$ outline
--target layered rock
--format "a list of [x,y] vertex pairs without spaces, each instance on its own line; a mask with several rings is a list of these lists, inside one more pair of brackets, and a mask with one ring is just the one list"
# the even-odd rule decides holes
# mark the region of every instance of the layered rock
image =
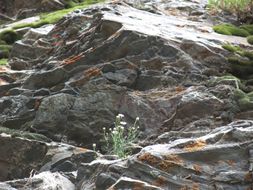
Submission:
[[[226,59],[228,52],[220,47],[225,41],[241,43],[247,47],[245,39],[238,37],[228,37],[212,33],[210,16],[205,10],[205,2],[187,1],[174,2],[138,1],[127,0],[123,2],[114,2],[84,10],[74,11],[54,25],[28,31],[23,39],[14,44],[9,61],[10,70],[1,71],[0,76],[4,83],[0,87],[0,124],[5,129],[21,130],[33,135],[37,132],[41,136],[27,140],[8,136],[0,138],[8,142],[3,156],[4,169],[2,180],[29,177],[29,173],[32,169],[37,170],[39,174],[31,174],[30,178],[2,183],[0,187],[4,189],[47,188],[77,189],[209,189],[252,189],[252,130],[253,123],[250,119],[252,115],[251,107],[241,103],[243,98],[240,89],[250,89],[250,86],[245,86],[235,77],[223,77],[232,70]],[[136,117],[140,117],[140,144],[143,148],[140,152],[125,159],[118,159],[108,156],[103,156],[92,151],[67,145],[59,142],[91,148],[94,142],[99,150],[103,144],[103,128],[113,128],[114,117],[119,113],[123,113],[128,124],[133,124]],[[18,160],[7,160],[4,156],[9,154],[6,148],[17,142],[25,145],[25,149],[19,149]],[[38,146],[40,155],[36,160],[27,163],[26,154],[31,149],[35,156]],[[16,171],[17,161],[21,164],[19,168],[23,175],[4,175],[8,171]],[[59,143],[49,144],[50,139]],[[235,121],[239,118],[245,120]]]

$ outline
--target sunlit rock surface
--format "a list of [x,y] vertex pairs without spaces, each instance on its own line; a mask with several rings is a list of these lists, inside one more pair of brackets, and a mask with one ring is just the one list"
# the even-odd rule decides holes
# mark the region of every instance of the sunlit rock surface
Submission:
[[[9,60],[9,67],[3,67],[0,72],[0,139],[3,143],[0,159],[1,180],[0,189],[76,189],[80,190],[99,189],[169,189],[252,189],[253,156],[252,141],[253,130],[252,111],[250,106],[242,107],[236,95],[239,89],[252,89],[251,85],[243,86],[238,79],[228,80],[222,76],[231,72],[231,65],[227,62],[228,52],[220,47],[224,42],[240,43],[248,48],[245,38],[219,35],[213,32],[212,26],[215,21],[205,8],[207,1],[159,1],[155,0],[145,1],[124,0],[111,2],[71,13],[54,25],[45,26],[41,28],[28,30],[23,39],[14,44]],[[114,156],[106,156],[81,147],[92,148],[92,144],[96,142],[98,150],[102,145],[103,128],[113,128],[114,117],[119,113],[123,113],[128,124],[133,124],[136,117],[140,118],[140,151],[125,159],[118,159]],[[20,137],[16,136],[16,130],[30,133]],[[27,162],[30,155],[37,158]],[[218,17],[216,22],[225,20]]]

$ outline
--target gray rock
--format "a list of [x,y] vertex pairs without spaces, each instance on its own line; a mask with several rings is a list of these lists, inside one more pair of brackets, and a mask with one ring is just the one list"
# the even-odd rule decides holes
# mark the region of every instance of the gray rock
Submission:
[[31,170],[35,170],[39,168],[40,167],[47,152],[47,146],[43,143],[29,140],[25,140],[20,138],[11,138],[9,135],[3,134],[0,136],[1,148],[0,146],[1,153],[0,160],[0,168],[1,172],[0,177],[0,181],[5,181],[13,179],[29,177]]

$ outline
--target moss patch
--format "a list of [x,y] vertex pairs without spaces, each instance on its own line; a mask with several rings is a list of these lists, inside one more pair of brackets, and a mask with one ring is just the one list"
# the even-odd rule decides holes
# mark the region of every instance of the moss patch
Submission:
[[71,8],[60,10],[50,13],[45,14],[41,14],[40,19],[41,20],[30,23],[27,23],[16,25],[12,28],[15,29],[17,29],[27,27],[37,28],[47,24],[53,24],[60,20],[62,18],[69,13],[74,11],[74,10],[86,8],[87,6],[97,3],[105,1],[103,0],[85,0],[87,1],[78,4],[77,2],[73,1],[69,1],[69,5]]
[[243,51],[243,56],[247,57],[249,60],[253,60],[253,51]]
[[229,57],[228,60],[231,64],[232,72],[232,74],[238,77],[247,79],[248,77],[249,76],[253,74],[253,61],[245,58],[235,57],[237,56],[231,56],[233,57]]
[[0,45],[0,59],[7,58],[8,58],[11,50],[12,46],[8,45]]
[[6,65],[8,60],[6,59],[0,59],[0,66]]
[[250,35],[250,33],[244,28],[237,27],[231,24],[219,24],[221,25],[217,25],[213,27],[213,30],[218,33],[226,35],[230,35],[239,36],[246,37]]
[[[223,48],[233,53],[239,54],[240,56],[248,58],[249,60],[253,60],[253,51],[251,51],[245,50],[238,46],[234,46],[231,44],[225,44],[221,46],[223,47]],[[232,63],[234,59],[233,57],[230,61],[232,60]]]
[[0,127],[0,134],[3,133],[10,135],[13,137],[18,137],[27,139],[32,140],[34,140],[46,142],[50,142],[51,140],[45,136],[40,134],[33,133],[21,131],[7,128],[3,127]]
[[243,111],[252,110],[253,108],[253,92],[249,93],[248,94],[243,92],[242,90],[238,89],[236,89],[234,93],[235,95],[235,97],[238,102],[239,107],[241,111]]
[[232,82],[238,90],[239,89],[244,88],[244,86],[238,78],[232,75],[224,75],[226,76],[216,77],[214,79],[210,80],[208,84],[212,86],[215,86],[220,83],[229,83],[227,82],[231,83]]
[[245,30],[251,35],[253,35],[253,24],[249,25],[241,25],[240,28]]
[[229,51],[234,53],[241,52],[242,52],[242,51],[241,47],[237,46],[232,46],[234,45],[228,43],[221,46],[223,47],[223,48]]
[[253,45],[253,35],[249,36],[247,38],[248,43],[252,45]]
[[8,44],[12,44],[16,41],[20,39],[21,39],[21,35],[20,37],[13,29],[7,29],[9,30],[5,30],[0,33],[0,40]]

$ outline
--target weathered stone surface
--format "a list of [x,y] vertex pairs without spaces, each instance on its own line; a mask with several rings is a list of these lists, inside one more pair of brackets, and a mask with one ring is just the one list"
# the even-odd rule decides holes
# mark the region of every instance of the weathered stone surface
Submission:
[[66,177],[59,173],[43,172],[30,178],[20,180],[8,181],[4,183],[0,183],[0,188],[3,190],[22,190],[20,189],[27,190],[31,189],[44,190],[48,189],[52,190],[56,190],[60,189],[65,190],[74,190],[75,188],[74,184],[68,179]]
[[[10,139],[3,148],[21,143],[20,154],[15,155],[11,153],[10,165],[6,156],[10,153],[5,150],[3,165],[4,169],[2,174],[5,179],[20,178],[22,170],[27,178],[31,169],[36,169],[39,174],[27,179],[1,183],[0,188],[6,189],[74,189],[81,190],[99,189],[223,189],[252,189],[252,136],[253,122],[249,120],[252,116],[252,80],[243,81],[227,74],[233,70],[227,60],[228,52],[220,47],[224,42],[239,43],[248,46],[246,40],[240,37],[228,37],[212,33],[211,23],[227,19],[213,18],[205,9],[206,1],[188,1],[126,0],[116,1],[84,10],[78,10],[65,17],[55,25],[29,30],[21,41],[15,42],[10,57],[9,64],[13,70],[0,68],[0,120],[1,130],[4,135],[1,139]],[[63,143],[90,148],[96,142],[96,149],[103,151],[103,128],[109,129],[114,126],[114,117],[119,113],[125,114],[126,127],[133,124],[136,117],[140,118],[140,141],[131,147],[136,150],[128,157],[123,159],[110,155],[103,156],[93,151],[68,145]],[[23,161],[23,143],[27,149],[31,147],[42,151],[45,146],[47,151],[31,164]],[[51,7],[64,6],[65,1],[42,1],[46,3],[56,2]],[[32,142],[18,137],[39,140],[47,143]],[[20,16],[32,14],[33,10],[20,12]],[[11,178],[6,174],[7,170],[13,172]],[[58,142],[49,143],[51,139]],[[19,157],[21,161],[17,164]]]
[[[161,141],[164,144],[159,144],[153,145],[143,148],[141,152],[125,161],[121,160],[112,161],[100,160],[81,166],[78,172],[78,180],[80,180],[80,189],[87,189],[98,188],[97,184],[102,188],[102,184],[97,183],[94,178],[88,176],[92,173],[99,173],[103,172],[103,176],[108,176],[107,179],[114,178],[108,183],[105,179],[103,184],[107,187],[111,183],[113,183],[112,188],[121,189],[139,187],[150,189],[168,189],[193,188],[206,189],[227,188],[231,189],[244,188],[252,188],[252,130],[253,122],[249,120],[244,120],[231,123],[229,125],[217,128],[205,134],[196,134],[197,131],[189,132],[190,138],[185,138],[179,133],[174,133],[175,136],[180,135],[182,136],[174,141],[170,139]],[[212,180],[212,185],[208,184]],[[97,175],[97,179],[101,178]],[[124,178],[129,177],[134,179]]]
[[0,181],[4,181],[19,178],[29,177],[31,170],[35,169],[35,170],[39,168],[42,164],[44,158],[47,152],[47,146],[44,144],[40,142],[26,140],[19,138],[12,138],[8,135],[2,134],[0,137],[0,141],[1,145],[0,149],[1,153],[0,158]]

